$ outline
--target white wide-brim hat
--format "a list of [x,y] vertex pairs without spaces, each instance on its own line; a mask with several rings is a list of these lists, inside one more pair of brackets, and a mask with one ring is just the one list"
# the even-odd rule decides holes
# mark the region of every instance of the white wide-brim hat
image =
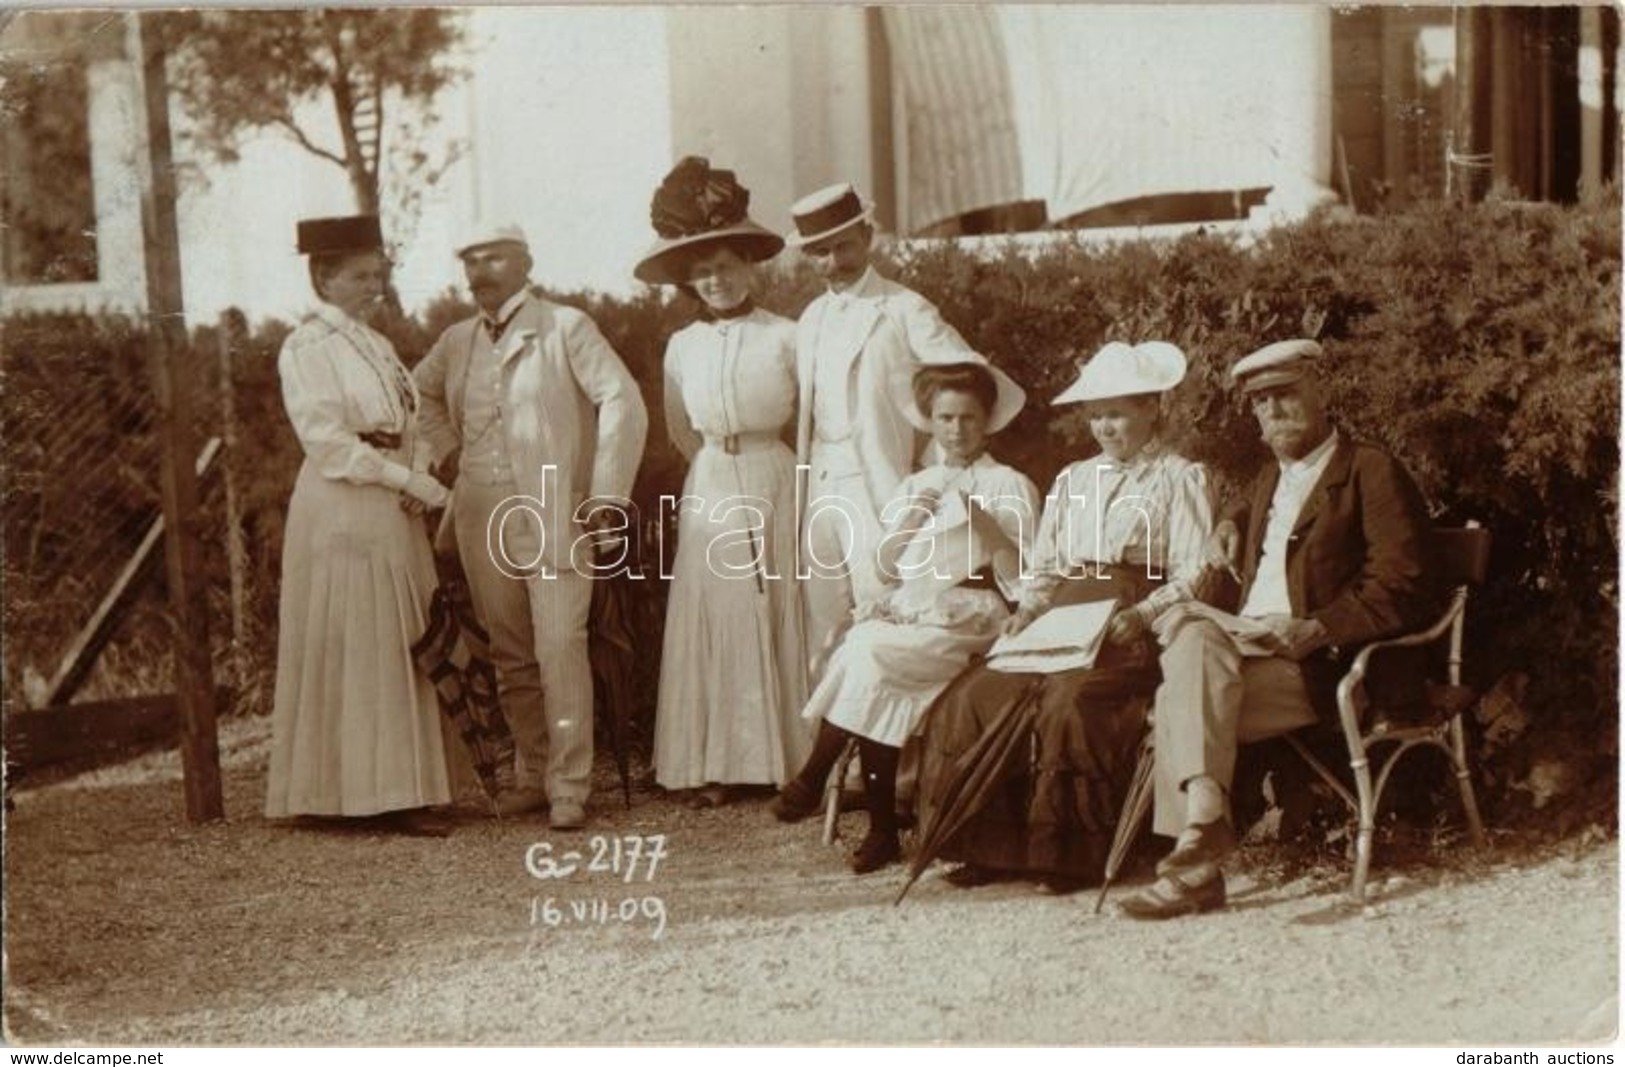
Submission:
[[1052,401],[1055,406],[1125,396],[1162,393],[1178,385],[1184,378],[1187,367],[1186,356],[1177,346],[1166,342],[1151,341],[1132,346],[1114,341],[1105,345],[1085,364],[1074,383]]
[[[990,363],[971,361],[927,362],[917,368],[916,375],[929,369],[959,366],[967,364],[984,367],[994,379],[997,389],[994,405],[988,414],[987,433],[998,433],[1017,417],[1024,406],[1026,398],[1025,392],[1009,375]],[[931,432],[931,422],[928,416],[918,410],[918,404],[910,404],[905,414],[916,429],[927,433]]]
[[838,183],[823,188],[805,196],[792,205],[791,210],[795,229],[786,233],[785,240],[790,247],[799,248],[836,235],[861,223],[870,223],[873,219],[873,204],[863,201],[849,183]]

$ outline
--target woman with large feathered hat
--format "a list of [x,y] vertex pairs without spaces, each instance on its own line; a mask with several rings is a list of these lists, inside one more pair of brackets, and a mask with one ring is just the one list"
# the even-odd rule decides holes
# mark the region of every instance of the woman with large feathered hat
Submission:
[[754,305],[753,265],[776,256],[784,240],[748,219],[749,193],[729,171],[713,169],[705,159],[688,156],[673,169],[653,196],[651,219],[660,239],[634,269],[641,281],[678,286],[699,301],[701,317],[669,339],[664,362],[664,407],[669,436],[690,463],[679,513],[678,544],[666,620],[654,744],[656,780],[668,790],[685,790],[696,805],[723,804],[739,786],[777,786],[788,780],[808,752],[810,732],[798,715],[808,693],[800,595],[795,576],[795,457],[782,438],[794,421],[797,390],[794,323]]

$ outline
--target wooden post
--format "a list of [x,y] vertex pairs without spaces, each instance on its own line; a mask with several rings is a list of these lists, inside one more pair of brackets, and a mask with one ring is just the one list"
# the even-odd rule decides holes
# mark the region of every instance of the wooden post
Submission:
[[1456,9],[1456,101],[1448,179],[1451,192],[1470,202],[1481,200],[1490,186],[1493,167],[1491,154],[1493,87],[1493,27],[1489,8],[1477,5]]
[[157,425],[162,445],[160,483],[166,526],[166,573],[175,641],[174,651],[187,817],[193,823],[224,818],[206,601],[201,580],[204,558],[193,461],[191,387],[184,320],[165,60],[152,13],[125,15],[133,53],[141,72],[148,149],[140,161],[145,270],[147,285],[148,362],[158,409]]
[[1600,43],[1602,78],[1601,86],[1602,100],[1602,152],[1600,166],[1601,181],[1619,181],[1619,165],[1620,115],[1616,99],[1620,42],[1620,14],[1610,6],[1599,9],[1600,23]]
[[238,694],[247,693],[250,681],[250,652],[251,646],[249,565],[235,475],[237,452],[237,422],[234,393],[234,363],[246,339],[246,322],[240,310],[230,308],[220,314],[217,339],[220,385],[220,410],[226,462],[222,465],[225,499],[226,537],[230,577],[232,682]]
[[1581,108],[1579,91],[1580,11],[1577,6],[1545,8],[1540,11],[1543,52],[1542,176],[1544,199],[1562,203],[1574,203],[1580,194]]

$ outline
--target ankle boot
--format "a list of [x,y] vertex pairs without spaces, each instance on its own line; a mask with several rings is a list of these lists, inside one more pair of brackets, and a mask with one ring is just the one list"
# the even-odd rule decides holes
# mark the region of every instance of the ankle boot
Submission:
[[901,856],[896,813],[896,778],[901,749],[860,738],[859,745],[865,788],[865,799],[870,821],[868,834],[849,860],[849,865],[856,874],[869,873],[897,860]]
[[825,720],[821,720],[812,751],[806,762],[796,776],[787,783],[770,805],[771,812],[779,821],[794,822],[807,818],[816,813],[825,783],[851,735]]

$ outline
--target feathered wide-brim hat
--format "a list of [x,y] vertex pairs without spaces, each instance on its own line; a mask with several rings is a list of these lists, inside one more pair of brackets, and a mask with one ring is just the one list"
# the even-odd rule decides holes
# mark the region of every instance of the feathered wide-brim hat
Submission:
[[651,223],[660,238],[634,268],[634,276],[649,284],[680,284],[686,282],[684,267],[694,256],[714,246],[730,247],[749,263],[771,259],[785,246],[782,238],[748,218],[750,191],[738,183],[732,171],[713,169],[706,158],[692,156],[681,159],[655,192],[651,204]]

